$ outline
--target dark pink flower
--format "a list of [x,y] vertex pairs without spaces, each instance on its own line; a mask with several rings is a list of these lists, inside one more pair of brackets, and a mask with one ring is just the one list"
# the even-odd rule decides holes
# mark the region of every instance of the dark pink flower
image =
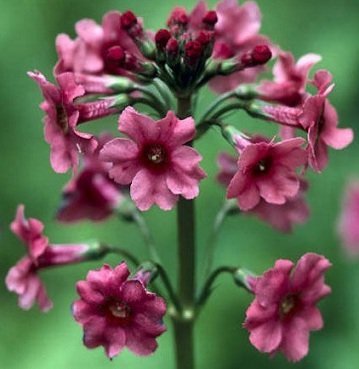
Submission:
[[345,191],[342,208],[339,221],[338,228],[339,234],[343,245],[350,256],[359,256],[359,182],[357,181],[350,182]]
[[39,220],[31,218],[27,220],[24,216],[24,206],[20,205],[17,210],[16,218],[11,224],[11,229],[24,243],[27,248],[27,255],[22,258],[17,264],[10,269],[6,277],[6,285],[9,291],[15,292],[19,296],[18,303],[21,308],[27,310],[31,308],[36,301],[42,311],[48,311],[52,306],[52,302],[48,297],[44,286],[38,275],[38,271],[42,269],[58,265],[63,265],[80,262],[87,258],[86,254],[89,250],[90,246],[85,244],[67,245],[50,245],[46,237],[42,234],[44,226]]
[[328,160],[328,146],[338,150],[342,149],[349,145],[353,139],[353,131],[349,128],[337,128],[338,124],[338,116],[335,109],[324,95],[316,95],[308,98],[304,103],[302,112],[299,117],[299,121],[302,126],[308,133],[308,153],[309,165],[316,171],[321,171],[327,166]]
[[[254,214],[262,220],[268,223],[273,227],[283,232],[291,232],[295,224],[300,223],[304,223],[307,219],[309,215],[309,208],[304,198],[304,194],[306,191],[308,186],[306,181],[300,178],[300,188],[296,196],[288,199],[284,204],[278,205],[269,203],[262,199],[260,201],[257,205],[245,214]],[[236,157],[226,153],[220,153],[218,157],[218,165],[220,169],[216,179],[223,185],[227,187],[238,169],[237,161],[239,160]]]
[[257,89],[262,99],[269,101],[275,101],[290,106],[296,106],[301,104],[307,96],[306,87],[308,80],[308,74],[313,65],[317,64],[321,59],[320,55],[313,54],[307,54],[302,57],[296,62],[292,54],[288,52],[281,52],[278,57],[278,59],[273,69],[274,81],[263,81]]
[[113,11],[106,14],[103,18],[102,25],[99,25],[94,21],[90,19],[84,19],[76,23],[76,31],[78,36],[74,41],[67,34],[62,34],[57,37],[56,44],[59,60],[55,69],[55,74],[57,74],[69,71],[74,72],[76,77],[83,74],[98,75],[106,74],[121,75],[127,75],[128,60],[144,60],[142,55],[126,31],[121,25],[121,13]]
[[205,174],[198,164],[201,158],[197,151],[183,144],[192,140],[195,134],[194,120],[190,117],[180,121],[171,111],[164,118],[156,122],[150,118],[135,111],[132,107],[127,107],[121,115],[119,121],[119,130],[130,138],[116,138],[106,144],[100,153],[100,159],[113,164],[108,174],[118,183],[124,185],[131,184],[130,191],[131,197],[140,210],[148,210],[154,203],[164,210],[168,210],[172,208],[180,195],[187,199],[191,199],[197,196],[199,192],[198,184],[200,180],[204,178]]
[[51,165],[55,172],[65,173],[71,166],[75,171],[78,165],[80,152],[87,153],[93,152],[97,146],[97,142],[91,134],[81,132],[77,130],[77,124],[79,120],[80,114],[74,103],[75,99],[85,94],[83,87],[77,84],[72,73],[64,73],[57,76],[58,87],[47,81],[45,77],[39,72],[28,72],[29,76],[38,84],[43,94],[45,101],[41,104],[41,108],[46,114],[44,121],[44,132],[46,142],[50,144],[51,150],[50,159]]
[[237,146],[240,152],[240,156],[238,162],[238,168],[228,187],[227,194],[227,198],[237,198],[238,204],[241,210],[248,210],[252,209],[259,204],[262,199],[271,204],[281,205],[298,194],[300,186],[300,181],[296,173],[296,169],[306,163],[307,159],[307,154],[301,147],[305,141],[301,138],[294,138],[277,143],[265,141],[254,143],[244,140]]
[[118,185],[108,177],[108,165],[98,159],[99,152],[105,143],[113,138],[109,135],[99,137],[99,145],[94,153],[85,156],[84,165],[80,173],[76,174],[65,187],[63,193],[63,203],[57,214],[57,219],[66,222],[73,222],[86,219],[90,219],[94,221],[99,221],[104,219],[111,215],[123,198]]
[[323,328],[323,322],[321,314],[316,305],[318,301],[330,293],[332,289],[324,283],[324,273],[331,265],[329,261],[322,256],[312,253],[306,253],[298,262],[296,266],[289,260],[276,260],[275,267],[267,271],[252,284],[255,298],[247,311],[244,326],[250,333],[250,341],[258,350],[272,355],[280,351],[291,361],[298,361],[307,355],[309,347],[309,332]]
[[316,95],[307,97],[301,107],[293,108],[282,106],[266,106],[262,108],[263,112],[271,119],[290,128],[298,128],[307,132],[308,146],[308,161],[310,166],[316,171],[322,171],[326,166],[328,162],[328,146],[338,150],[342,149],[349,145],[353,139],[353,131],[349,128],[337,128],[338,124],[338,116],[336,111],[327,98],[328,95],[332,90],[334,86],[331,82],[333,78],[328,71],[322,70],[315,74],[313,82],[318,91]]
[[[257,45],[270,45],[269,40],[265,37],[258,34],[261,24],[261,16],[260,11],[256,3],[249,1],[239,5],[237,0],[222,0],[217,6],[216,10],[218,18],[218,22],[215,27],[216,34],[213,55],[214,59],[226,59],[235,57],[239,57],[243,54],[251,50]],[[215,92],[220,93],[235,89],[239,84],[253,82],[257,76],[263,69],[261,66],[240,71],[224,77],[216,77],[210,82],[210,86]]]
[[123,262],[113,269],[107,265],[98,270],[88,272],[86,280],[77,282],[77,291],[81,298],[73,303],[73,314],[76,321],[83,325],[84,333],[84,343],[86,347],[93,348],[103,346],[108,357],[112,358],[117,355],[126,347],[138,355],[148,355],[154,352],[157,347],[156,337],[163,333],[166,329],[162,321],[166,308],[164,300],[146,289],[146,285],[142,279],[135,276],[129,279],[129,272],[127,265]]

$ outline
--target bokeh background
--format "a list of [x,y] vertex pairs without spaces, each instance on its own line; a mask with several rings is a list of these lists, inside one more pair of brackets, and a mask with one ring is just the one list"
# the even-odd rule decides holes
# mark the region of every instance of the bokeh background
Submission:
[[[65,32],[74,37],[74,23],[81,18],[90,17],[99,21],[105,12],[112,9],[126,10],[130,8],[144,18],[146,26],[154,29],[162,27],[172,7],[180,4],[191,10],[195,1],[126,0],[0,0],[0,104],[1,114],[0,155],[0,281],[4,280],[7,271],[24,252],[23,247],[8,229],[18,203],[25,203],[27,215],[41,219],[46,224],[46,233],[54,243],[74,242],[94,238],[126,246],[139,255],[144,255],[145,249],[135,227],[112,219],[106,223],[94,224],[87,222],[70,226],[59,224],[53,218],[59,202],[61,189],[70,176],[53,174],[49,164],[49,149],[42,137],[41,111],[37,108],[41,98],[37,87],[26,75],[26,71],[37,68],[49,76],[56,59],[54,40],[58,33]],[[359,264],[345,255],[336,234],[336,226],[343,188],[349,177],[359,177],[359,144],[355,142],[343,152],[331,151],[330,166],[320,175],[310,173],[309,201],[312,215],[307,224],[297,227],[292,235],[282,235],[254,218],[233,217],[227,221],[220,236],[216,263],[239,264],[259,273],[272,266],[277,258],[297,259],[308,250],[324,254],[334,263],[327,280],[333,289],[332,295],[321,303],[326,325],[324,329],[311,335],[310,355],[297,364],[296,368],[325,369],[353,369],[359,366]],[[21,311],[17,306],[16,296],[5,290],[4,282],[0,282],[0,367],[10,369],[135,368],[148,369],[174,369],[171,330],[161,337],[158,351],[150,358],[139,358],[127,352],[111,362],[104,356],[102,349],[88,351],[81,343],[81,328],[74,322],[70,313],[70,304],[76,297],[74,283],[85,276],[88,269],[98,267],[98,262],[84,265],[43,272],[43,278],[56,307],[49,313],[43,315],[35,308],[28,312]],[[359,1],[355,0],[270,0],[258,0],[263,16],[262,32],[298,57],[308,52],[315,52],[324,56],[320,67],[329,69],[335,76],[336,88],[330,98],[339,111],[342,126],[352,126],[358,136],[359,66],[358,40]],[[225,369],[250,368],[289,368],[293,366],[279,355],[271,359],[259,353],[249,344],[248,335],[241,325],[251,297],[234,286],[228,277],[223,277],[198,322],[196,336],[198,368]],[[203,255],[208,230],[225,193],[213,180],[216,172],[215,159],[218,150],[230,149],[214,130],[197,147],[205,157],[203,165],[209,175],[202,185],[198,201],[199,261]],[[160,252],[174,279],[176,266],[174,212],[166,213],[154,209],[145,214],[158,243]],[[230,118],[248,129],[262,129],[265,124],[250,119],[243,113]],[[200,98],[199,109],[211,101],[213,95],[207,91]],[[106,258],[107,263],[117,264],[117,258]]]

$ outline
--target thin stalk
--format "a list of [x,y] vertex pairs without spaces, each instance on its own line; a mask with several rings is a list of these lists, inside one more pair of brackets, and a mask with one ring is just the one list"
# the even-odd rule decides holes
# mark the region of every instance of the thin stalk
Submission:
[[208,277],[205,283],[198,296],[197,301],[197,306],[199,307],[203,306],[206,301],[210,295],[212,290],[212,287],[215,281],[220,274],[224,273],[228,273],[232,275],[235,273],[238,268],[236,267],[223,266],[214,270]]
[[141,264],[140,263],[139,260],[131,253],[128,251],[122,248],[119,248],[114,246],[110,246],[106,245],[106,247],[108,250],[108,252],[113,253],[119,255],[123,257],[129,261],[136,267]]
[[204,272],[205,279],[211,272],[212,267],[215,254],[216,248],[219,232],[229,211],[234,207],[231,201],[226,200],[218,212],[215,218],[211,234],[208,242],[206,246],[206,252],[207,250]]
[[134,208],[131,214],[140,231],[140,232],[149,251],[150,257],[155,263],[161,264],[161,261],[158,253],[151,233],[148,227],[146,222],[140,213],[136,208]]
[[227,100],[235,96],[235,92],[234,91],[230,91],[219,96],[207,109],[200,120],[199,123],[200,124],[207,120],[208,116],[222,103]]
[[[177,369],[194,369],[194,322],[195,288],[195,258],[196,254],[195,235],[195,207],[194,200],[186,200],[181,197],[178,203],[177,214],[178,244],[178,260],[179,264],[178,295],[183,308],[179,317],[174,315],[173,319],[175,339],[176,359],[176,365]],[[191,115],[191,96],[187,97],[178,97],[177,115],[181,120]]]

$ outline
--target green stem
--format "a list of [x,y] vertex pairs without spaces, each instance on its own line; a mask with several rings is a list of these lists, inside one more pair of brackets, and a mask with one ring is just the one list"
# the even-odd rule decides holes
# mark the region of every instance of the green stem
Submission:
[[223,266],[214,270],[208,277],[205,283],[198,296],[197,301],[197,306],[199,307],[203,306],[206,301],[210,295],[211,293],[213,284],[219,275],[223,273],[228,273],[232,275],[235,273],[238,268],[234,267]]
[[134,220],[138,227],[146,245],[147,246],[149,251],[150,257],[155,263],[161,264],[161,261],[156,248],[152,235],[144,219],[138,210],[134,207],[132,213],[133,220]]
[[122,248],[117,248],[119,247],[105,245],[106,249],[107,247],[108,252],[113,253],[119,255],[123,257],[129,261],[136,267],[141,264],[140,263],[139,261],[133,254],[126,250]]
[[[178,259],[179,265],[178,294],[182,307],[180,316],[176,315],[173,317],[176,353],[176,369],[194,369],[194,313],[193,315],[195,300],[195,258],[196,254],[195,239],[195,207],[194,200],[186,200],[181,197],[178,203],[177,214],[178,244]],[[191,96],[187,97],[178,97],[177,115],[181,120],[191,115]]]
[[229,200],[225,200],[222,206],[216,215],[211,234],[208,242],[206,246],[206,250],[207,252],[206,257],[206,261],[204,270],[204,274],[205,278],[210,274],[212,267],[215,254],[218,236],[220,230],[228,213],[233,207],[233,202]]

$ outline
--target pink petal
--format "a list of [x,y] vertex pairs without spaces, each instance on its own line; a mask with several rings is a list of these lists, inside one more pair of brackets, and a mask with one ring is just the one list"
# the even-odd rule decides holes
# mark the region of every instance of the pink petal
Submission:
[[296,362],[300,360],[308,354],[309,348],[309,333],[308,328],[306,322],[299,318],[294,317],[288,324],[283,327],[283,338],[281,343],[280,348],[287,359],[291,361]]
[[276,320],[271,320],[250,330],[250,341],[260,352],[270,353],[278,349],[282,339],[282,328],[280,322]]
[[146,335],[140,331],[134,329],[132,330],[126,330],[126,347],[134,353],[140,356],[146,356],[152,354],[156,349],[158,345],[154,337]]
[[142,303],[142,302],[146,297],[146,293],[144,287],[141,282],[140,282],[136,280],[130,280],[125,282],[122,286],[121,291],[121,299],[127,303],[131,306],[131,304],[135,304]]
[[157,140],[160,132],[159,127],[155,121],[149,117],[145,115],[139,113],[132,107],[127,107],[122,113],[119,118],[119,125],[118,127],[119,131],[124,133],[139,145],[141,145],[146,142],[153,141]]

